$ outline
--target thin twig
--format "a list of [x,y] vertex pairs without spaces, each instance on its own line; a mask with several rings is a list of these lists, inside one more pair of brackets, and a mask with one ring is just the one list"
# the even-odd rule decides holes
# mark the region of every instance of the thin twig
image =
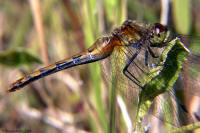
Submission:
[[47,65],[49,64],[48,54],[47,51],[47,47],[45,41],[43,29],[43,26],[41,17],[40,4],[39,0],[28,0],[30,1],[30,5],[32,10],[33,18],[34,16],[34,21],[38,35],[41,46],[41,50],[42,58],[46,66]]
[[[41,50],[42,60],[43,60],[45,65],[48,65],[49,64],[49,60],[48,56],[47,47],[45,40],[43,27],[41,14],[40,5],[40,1],[38,0],[29,0],[32,11],[32,12],[34,19],[33,19],[35,24],[38,35],[39,41],[41,45]],[[52,101],[43,89],[41,89],[39,90],[43,98],[44,98],[48,105],[49,106],[53,107],[53,103]],[[47,77],[45,81],[46,82],[44,82],[47,87],[47,88],[51,88],[51,83],[50,81],[51,79]]]
[[70,5],[70,1],[68,0],[62,0],[64,4],[66,11],[66,12],[69,16],[71,20],[72,27],[75,31],[77,35],[77,40],[76,38],[77,45],[78,43],[82,51],[85,50],[85,45],[86,47],[85,43],[84,36],[81,25],[79,18],[81,18],[75,13],[77,12],[73,11],[71,7],[73,6]]
[[132,133],[133,129],[133,125],[132,127],[133,124],[130,117],[128,113],[128,111],[124,102],[121,96],[119,94],[117,97],[117,101],[120,108],[125,121],[128,131],[128,133]]
[[102,0],[98,0],[97,8],[98,14],[98,18],[99,24],[98,29],[100,30],[100,34],[104,34],[105,32],[105,26],[104,13],[103,3]]
[[160,23],[164,25],[167,25],[168,21],[168,18],[169,14],[168,16],[169,12],[169,0],[161,0],[161,10],[160,19]]

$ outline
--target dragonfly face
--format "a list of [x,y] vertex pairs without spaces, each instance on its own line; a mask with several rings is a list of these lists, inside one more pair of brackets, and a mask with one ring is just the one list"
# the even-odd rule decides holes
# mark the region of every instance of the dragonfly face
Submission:
[[176,38],[175,37],[171,31],[165,26],[162,25],[158,23],[155,23],[152,28],[151,31],[152,29],[152,35],[150,39],[151,44],[149,45],[152,47],[162,47],[167,45],[167,43],[169,43],[172,39]]

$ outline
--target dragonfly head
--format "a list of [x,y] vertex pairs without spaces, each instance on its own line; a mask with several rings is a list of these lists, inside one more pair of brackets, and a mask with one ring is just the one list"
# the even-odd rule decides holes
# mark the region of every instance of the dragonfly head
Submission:
[[173,38],[174,40],[174,36],[173,34],[168,28],[168,27],[163,25],[159,23],[156,23],[152,26],[151,31],[150,42],[152,47],[163,47],[167,45]]

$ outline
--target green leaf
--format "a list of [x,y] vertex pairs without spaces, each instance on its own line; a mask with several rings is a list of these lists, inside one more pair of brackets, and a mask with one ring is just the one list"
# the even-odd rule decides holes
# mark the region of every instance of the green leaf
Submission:
[[12,50],[8,51],[2,52],[0,54],[0,63],[7,66],[12,67],[16,67],[26,65],[30,65],[34,63],[42,63],[41,60],[36,57],[32,55],[28,52],[23,50]]
[[[147,112],[152,103],[153,99],[157,96],[164,93],[170,89],[174,84],[179,76],[179,73],[182,68],[182,64],[186,59],[186,58],[190,53],[190,52],[180,40],[181,39],[174,39],[169,43],[162,53],[160,59],[163,63],[163,65],[159,66],[156,67],[155,70],[156,68],[155,74],[149,75],[146,77],[144,78],[148,78],[150,79],[146,79],[146,83],[141,91],[139,97],[139,101],[136,119],[136,124],[138,130],[138,127],[140,131],[143,131],[141,126],[137,123],[140,119],[142,119]],[[159,72],[157,71],[160,70]]]
[[[190,53],[189,51],[182,42],[178,39],[176,41],[176,39],[171,42],[170,43],[163,53],[161,57],[162,58],[164,58],[161,60],[165,60],[165,61],[162,67],[164,67],[163,68],[157,76],[152,79],[151,80],[148,84],[145,84],[143,93],[148,94],[149,98],[145,97],[142,101],[151,100],[160,94],[161,94],[165,92],[173,86],[177,79],[179,75],[179,73],[182,68],[182,64],[186,59],[186,58]],[[152,95],[149,95],[150,94]]]

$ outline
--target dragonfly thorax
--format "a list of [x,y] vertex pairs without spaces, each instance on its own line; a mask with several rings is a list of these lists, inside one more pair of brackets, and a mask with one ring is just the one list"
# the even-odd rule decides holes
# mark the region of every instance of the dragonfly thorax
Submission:
[[131,20],[127,20],[122,24],[123,25],[117,28],[113,30],[115,31],[112,32],[113,36],[117,37],[121,42],[121,45],[131,45],[135,44],[140,41],[143,42],[141,41],[147,40],[147,39],[149,35],[148,36],[149,32],[147,28],[143,25]]

